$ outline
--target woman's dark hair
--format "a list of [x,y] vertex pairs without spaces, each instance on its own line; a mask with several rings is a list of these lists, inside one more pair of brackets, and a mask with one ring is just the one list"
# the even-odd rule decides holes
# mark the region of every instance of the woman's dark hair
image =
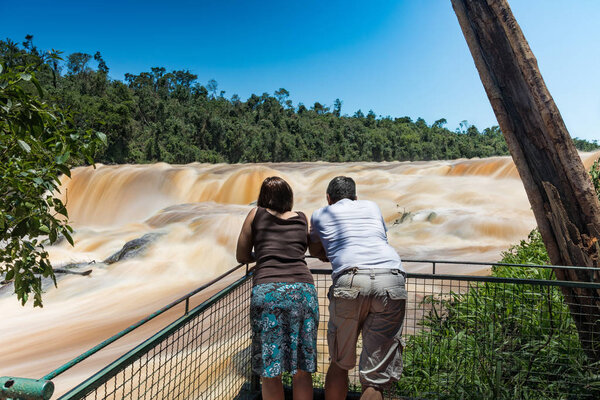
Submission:
[[346,198],[352,200],[356,200],[356,186],[354,181],[351,177],[339,176],[331,180],[329,184],[326,192],[329,196],[332,203],[336,203],[338,201]]
[[293,191],[286,181],[279,177],[268,177],[263,182],[260,191],[257,203],[258,207],[268,208],[274,211],[281,213],[292,210],[293,204]]

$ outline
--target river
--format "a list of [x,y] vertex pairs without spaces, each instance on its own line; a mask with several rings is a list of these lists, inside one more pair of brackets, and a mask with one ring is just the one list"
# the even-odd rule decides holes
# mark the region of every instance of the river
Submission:
[[[340,174],[355,178],[359,198],[378,202],[387,224],[389,241],[403,258],[497,261],[502,251],[526,237],[536,224],[519,176],[510,157],[495,157],[486,159],[416,162],[355,163],[305,163],[255,164],[124,165],[77,168],[72,171],[72,179],[64,178],[61,190],[74,230],[74,248],[64,242],[47,248],[55,268],[74,262],[99,262],[119,250],[127,242],[149,233],[162,234],[143,255],[110,265],[89,264],[90,276],[60,275],[57,289],[50,285],[44,295],[44,308],[21,307],[15,297],[6,290],[0,292],[1,327],[0,334],[0,376],[8,375],[38,378],[80,353],[235,265],[234,250],[241,223],[257,197],[260,184],[265,177],[276,175],[287,179],[295,192],[295,208],[308,214],[325,204],[325,189],[330,179]],[[84,365],[63,380],[61,393],[69,385],[81,380],[125,350],[130,344],[125,343],[111,347],[95,360]],[[487,270],[449,267],[443,272],[483,274]],[[587,168],[600,156],[600,152],[580,154]],[[409,271],[417,271],[426,267],[406,265]]]

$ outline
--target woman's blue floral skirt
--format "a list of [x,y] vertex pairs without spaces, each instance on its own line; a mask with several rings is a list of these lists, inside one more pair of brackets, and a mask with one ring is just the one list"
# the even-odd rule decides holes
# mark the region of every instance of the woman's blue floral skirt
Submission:
[[252,345],[252,368],[254,372],[264,377],[276,377],[284,372],[288,372],[293,375],[299,370],[310,372],[316,372],[316,347],[319,313],[317,293],[314,285],[306,283],[266,283],[254,286],[252,290],[251,305],[251,320],[253,336]]

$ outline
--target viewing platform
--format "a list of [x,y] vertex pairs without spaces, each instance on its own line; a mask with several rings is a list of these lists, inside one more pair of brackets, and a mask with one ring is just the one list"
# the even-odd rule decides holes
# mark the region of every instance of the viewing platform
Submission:
[[[429,273],[407,273],[408,296],[404,329],[404,369],[401,380],[386,393],[385,399],[536,398],[600,399],[600,365],[586,354],[585,348],[599,348],[600,338],[591,334],[585,337],[592,343],[581,343],[574,315],[560,292],[563,287],[600,290],[600,283],[445,274],[438,273],[442,264],[447,272],[451,266],[531,268],[542,271],[553,266],[419,260],[402,260],[406,266],[429,266]],[[250,298],[252,283],[252,268],[241,264],[167,305],[37,380],[12,377],[0,377],[0,399],[172,399],[260,399],[260,378],[251,372]],[[130,334],[168,311],[179,313],[166,326],[76,386],[55,390],[53,380],[116,341]],[[323,398],[323,388],[328,365],[327,335],[328,307],[327,291],[331,283],[331,270],[312,268],[319,299],[318,371],[313,376],[315,399]],[[350,372],[350,399],[359,398],[361,389],[356,368]],[[292,378],[284,375],[283,380],[289,390]],[[559,267],[567,270],[585,267]],[[198,298],[203,299],[198,305],[192,306]]]

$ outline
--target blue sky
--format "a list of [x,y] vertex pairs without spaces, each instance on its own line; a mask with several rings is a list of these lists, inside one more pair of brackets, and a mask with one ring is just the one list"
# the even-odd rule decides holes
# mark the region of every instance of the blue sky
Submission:
[[[331,0],[327,2],[307,1],[302,2],[239,0],[202,1],[38,1],[0,1],[0,37],[20,41],[28,34],[34,34],[34,44],[43,49],[55,48],[67,54],[78,51],[90,53],[101,52],[110,69],[110,77],[121,80],[126,72],[139,73],[161,65],[168,69],[190,69],[202,84],[214,78],[227,97],[237,94],[244,99],[253,93],[273,92],[281,87],[287,88],[295,105],[301,102],[309,106],[318,101],[330,106],[337,97],[343,101],[342,113],[351,115],[360,108],[365,113],[372,109],[378,115],[421,117],[429,124],[446,117],[449,129],[455,129],[463,119],[482,129],[496,122],[449,0],[379,1],[358,2]],[[600,0],[508,0],[537,58],[543,76],[560,110],[572,136],[593,140],[600,139],[600,31]]]

